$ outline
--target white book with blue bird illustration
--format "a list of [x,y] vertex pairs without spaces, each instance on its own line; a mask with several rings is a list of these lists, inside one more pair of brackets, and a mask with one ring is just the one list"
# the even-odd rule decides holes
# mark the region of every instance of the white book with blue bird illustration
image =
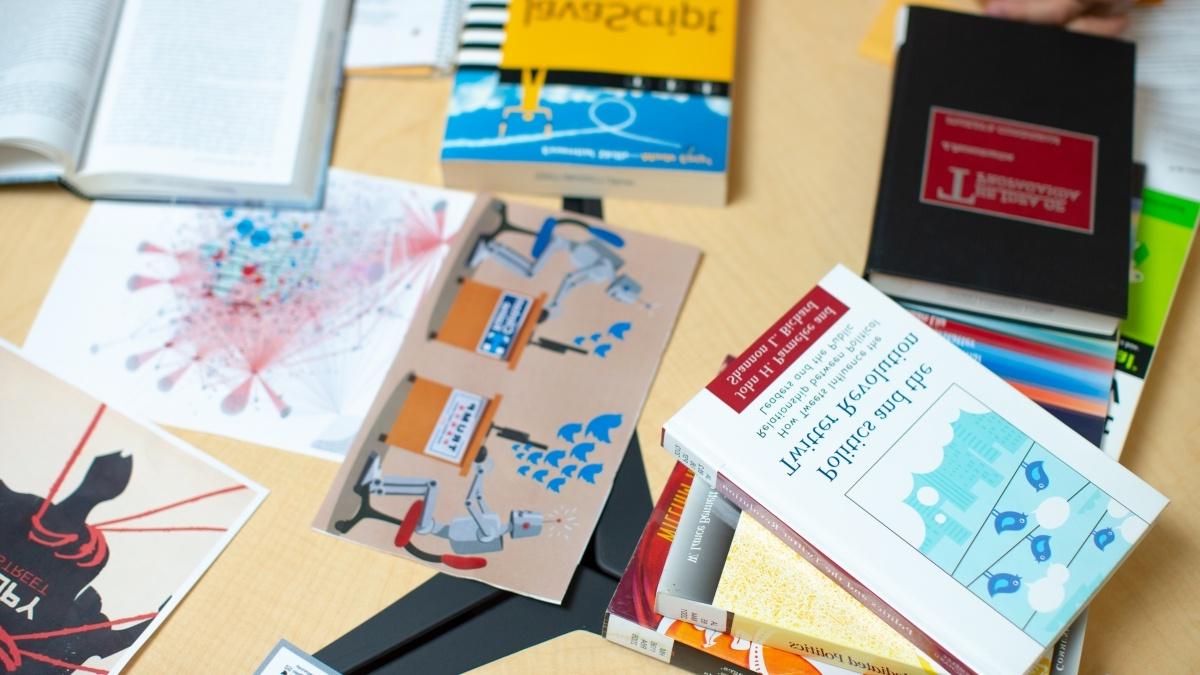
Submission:
[[1168,501],[1159,493],[847,269],[838,266],[664,425],[664,446],[952,673],[1024,673],[1054,643],[1141,539]]

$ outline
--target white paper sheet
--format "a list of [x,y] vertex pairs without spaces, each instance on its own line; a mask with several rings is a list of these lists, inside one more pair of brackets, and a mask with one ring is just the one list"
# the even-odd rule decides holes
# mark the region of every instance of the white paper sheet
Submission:
[[87,217],[26,341],[25,350],[33,361],[105,399],[160,423],[213,433],[339,461],[359,427],[406,332],[417,301],[435,276],[474,199],[473,195],[332,170],[323,211],[203,208],[97,202]]
[[353,7],[345,58],[345,68],[399,67],[420,66],[447,67],[453,50],[453,36],[447,36],[447,22],[453,17],[458,0],[356,0]]
[[1147,165],[1146,185],[1151,188],[1192,199],[1200,199],[1200,75],[1200,3],[1195,0],[1173,0],[1164,4],[1135,9],[1128,38],[1137,43],[1135,158]]

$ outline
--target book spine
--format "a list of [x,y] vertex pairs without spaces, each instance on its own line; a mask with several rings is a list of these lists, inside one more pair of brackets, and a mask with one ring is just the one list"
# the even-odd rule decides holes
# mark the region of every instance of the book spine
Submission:
[[661,434],[661,444],[666,449],[681,463],[693,472],[696,478],[703,480],[711,488],[716,490],[717,474],[716,469],[699,455],[695,453],[673,433],[664,427]]
[[868,279],[872,271],[883,268],[886,261],[885,250],[885,239],[887,235],[886,218],[887,197],[891,191],[891,173],[896,170],[896,151],[893,139],[897,131],[900,116],[899,112],[905,82],[906,66],[905,51],[902,44],[896,48],[892,89],[888,123],[886,128],[884,154],[881,165],[878,194],[873,215],[872,230],[868,243],[868,252],[864,273]]
[[755,675],[754,671],[748,670],[742,666],[721,658],[716,655],[676,641],[672,638],[624,618],[611,612],[606,612],[602,629],[603,636],[611,642],[648,656],[686,671],[703,675]]
[[659,614],[704,628],[724,633],[730,632],[733,619],[732,613],[711,605],[693,601],[663,592],[659,592],[656,597],[656,604],[655,611]]
[[927,634],[808,542],[769,510],[731,481],[697,451],[696,445],[679,436],[678,430],[664,428],[662,434],[663,446],[694,472],[697,477],[701,477],[734,504],[763,524],[768,529],[908,640],[920,650],[932,658],[954,675],[977,675],[974,671],[948,652]]

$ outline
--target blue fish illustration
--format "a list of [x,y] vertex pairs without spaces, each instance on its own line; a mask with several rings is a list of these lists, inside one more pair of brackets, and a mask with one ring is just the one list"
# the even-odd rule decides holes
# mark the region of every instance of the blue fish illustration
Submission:
[[527,475],[530,469],[530,465],[520,465],[517,470],[518,474],[523,475]]
[[534,473],[532,477],[535,481],[544,482],[545,478],[549,473],[549,469],[541,469]]
[[1043,562],[1047,560],[1051,557],[1052,553],[1050,545],[1051,535],[1042,534],[1035,537],[1030,535],[1025,538],[1031,542],[1030,546],[1032,555],[1037,562]]
[[559,465],[559,461],[563,459],[567,454],[565,450],[553,450],[545,455],[545,459],[546,463],[557,468]]
[[578,423],[567,423],[560,427],[557,433],[558,437],[570,443],[574,443],[574,438],[584,427]]
[[572,477],[575,471],[578,467],[578,465],[571,464],[566,466],[562,468],[562,475],[568,477]]
[[1023,530],[1027,523],[1028,518],[1027,514],[1014,511],[997,512],[994,508],[990,514],[995,517],[994,525],[997,535],[1007,531],[1018,531]]
[[557,477],[548,482],[546,488],[556,493],[560,492],[562,486],[566,483],[567,479],[562,477]]
[[611,442],[610,432],[622,425],[622,416],[619,414],[602,414],[592,419],[587,425],[586,434],[606,443]]
[[601,339],[602,335],[602,333],[595,333],[591,334],[590,338],[592,342],[597,342]]
[[1025,470],[1025,476],[1030,485],[1037,491],[1045,490],[1050,485],[1050,480],[1044,469],[1044,463],[1041,459],[1030,463],[1022,463],[1021,465]]
[[603,464],[591,464],[586,466],[579,471],[578,478],[589,483],[595,484],[595,477],[603,471]]
[[518,452],[516,456],[518,460],[523,460],[526,454]]
[[609,327],[608,332],[613,338],[620,340],[624,340],[625,335],[632,327],[631,323],[627,322],[618,322]]
[[511,447],[513,451],[519,451],[521,445],[514,443]]
[[577,346],[581,346],[585,342],[586,338],[585,336],[578,336],[573,339],[574,344]]
[[540,451],[531,453],[527,457],[528,461],[532,464],[537,464],[541,459],[544,453]]
[[585,442],[575,445],[570,453],[571,457],[582,462],[587,462],[589,453],[595,450],[595,444],[591,442]]
[[1094,542],[1097,548],[1102,551],[1115,540],[1115,535],[1112,528],[1106,528],[1092,533]]
[[985,577],[988,579],[987,587],[989,595],[993,597],[998,594],[1007,594],[1017,592],[1021,586],[1021,577],[1007,573],[998,573],[984,572]]
[[594,353],[601,358],[605,358],[612,348],[612,345],[607,343],[603,343],[594,348]]

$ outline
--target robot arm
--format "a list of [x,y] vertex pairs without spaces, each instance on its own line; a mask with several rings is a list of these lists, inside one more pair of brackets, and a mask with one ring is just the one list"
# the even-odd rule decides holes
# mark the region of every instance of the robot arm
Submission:
[[515,274],[528,278],[534,278],[557,250],[569,249],[572,242],[561,238],[555,237],[541,254],[531,258],[492,237],[478,241],[470,263],[470,267],[476,267],[485,260],[491,259]]
[[491,459],[485,458],[483,462],[475,463],[472,480],[466,493],[465,506],[468,514],[478,527],[480,541],[489,542],[503,536],[509,529],[508,525],[499,526],[499,520],[487,505],[483,496],[483,477],[493,466]]
[[613,276],[613,268],[607,260],[600,258],[591,262],[585,267],[581,267],[571,271],[564,276],[554,295],[546,304],[545,310],[549,316],[555,316],[563,300],[571,291],[580,286],[589,283],[603,281]]
[[361,481],[373,495],[388,496],[418,496],[423,502],[420,520],[415,531],[422,534],[427,534],[433,531],[436,527],[433,515],[435,508],[438,487],[437,481],[430,479],[382,475],[380,455],[372,453]]
[[484,450],[475,466],[473,477],[467,492],[465,503],[468,514],[477,529],[473,535],[479,543],[498,545],[499,540],[507,533],[514,538],[523,538],[536,536],[541,533],[543,520],[540,513],[524,510],[512,511],[507,521],[502,524],[497,515],[487,505],[483,497],[483,478],[492,469],[493,463]]

